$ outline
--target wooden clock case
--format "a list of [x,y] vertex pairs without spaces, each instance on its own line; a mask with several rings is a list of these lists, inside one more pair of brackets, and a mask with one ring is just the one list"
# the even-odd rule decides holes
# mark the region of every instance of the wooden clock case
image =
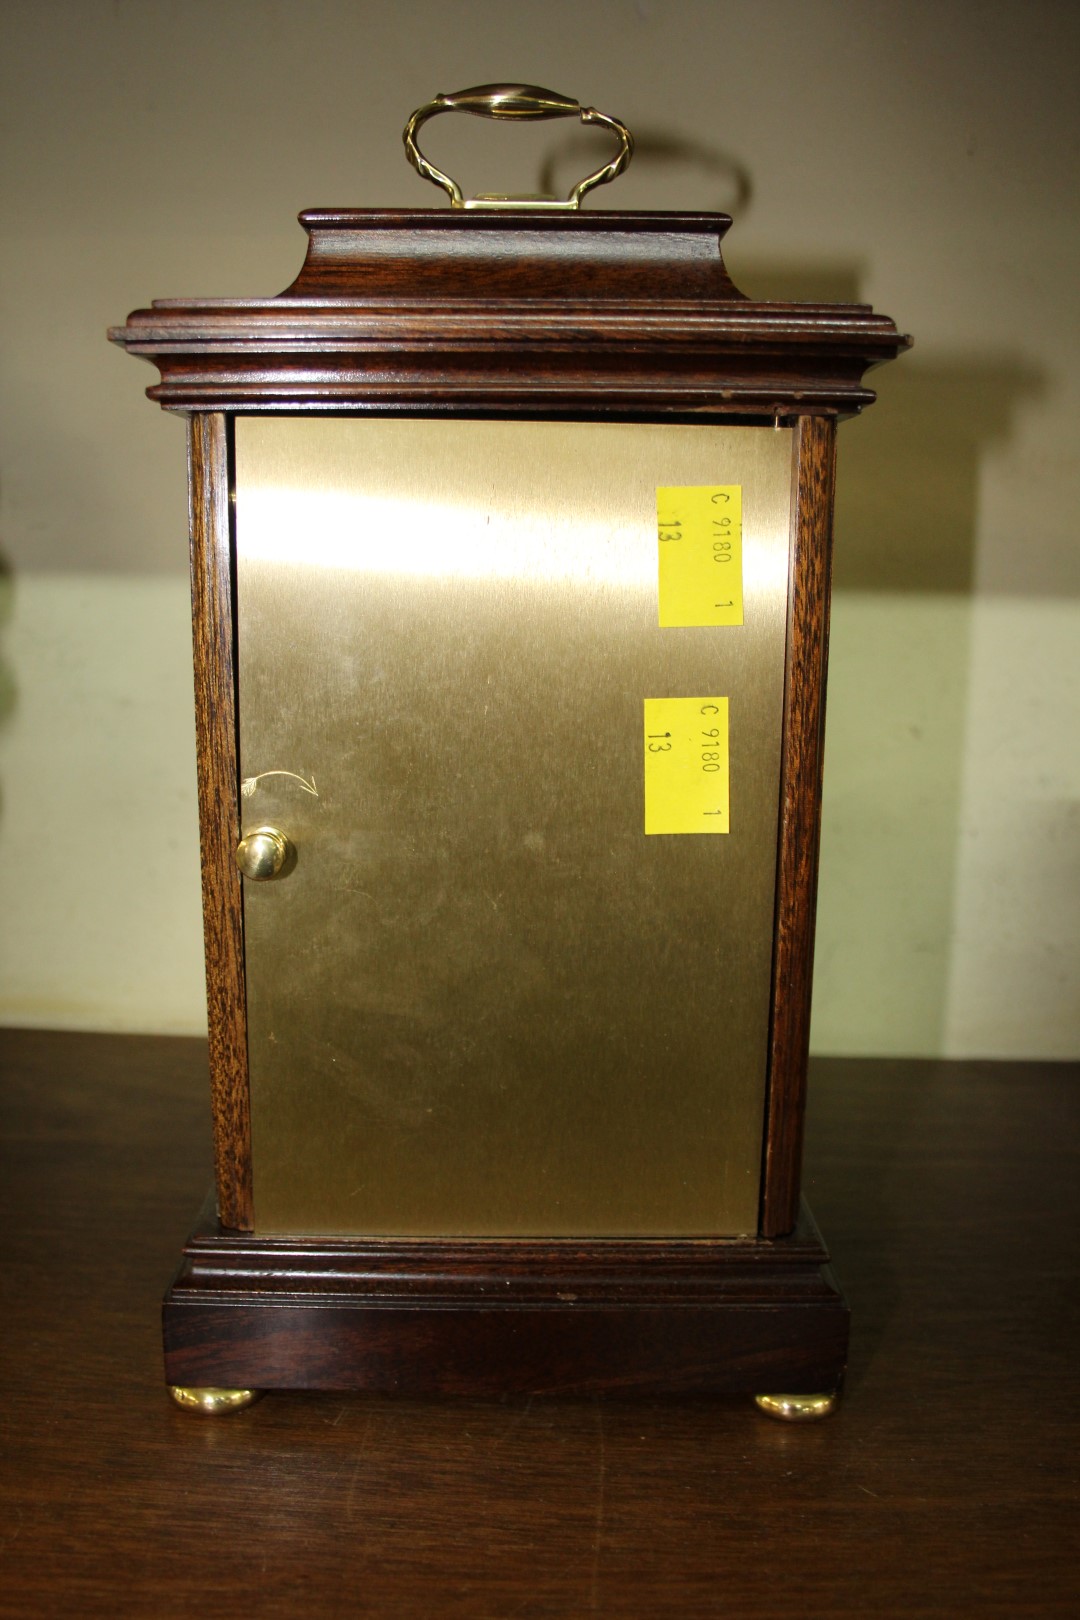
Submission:
[[[109,335],[161,373],[148,396],[188,420],[198,770],[216,1184],[164,1304],[166,1382],[181,1387],[362,1389],[449,1393],[835,1392],[845,1368],[849,1313],[800,1190],[819,829],[836,422],[874,402],[862,374],[907,346],[891,321],[866,307],[751,302],[732,285],[720,255],[726,215],[596,212],[545,215],[514,212],[312,210],[300,216],[310,242],[299,278],[277,299],[158,301]],[[783,425],[795,431],[770,1015],[758,1230],[750,1237],[515,1238],[265,1237],[254,1231],[246,1016],[243,889],[233,856],[240,830],[233,482],[234,420],[255,413]]]

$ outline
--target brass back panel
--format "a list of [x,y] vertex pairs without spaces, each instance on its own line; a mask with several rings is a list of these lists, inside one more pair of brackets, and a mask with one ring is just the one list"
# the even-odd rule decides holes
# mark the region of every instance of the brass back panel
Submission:
[[[256,1227],[262,1233],[400,1235],[736,1235],[756,1230],[770,990],[792,462],[790,431],[722,426],[243,417],[236,422],[240,741],[245,827],[279,826],[297,848],[295,864],[273,882],[244,884]],[[744,487],[745,624],[737,628],[658,628],[656,486],[736,483]],[[724,837],[643,835],[642,699],[724,693],[731,701],[731,832]]]

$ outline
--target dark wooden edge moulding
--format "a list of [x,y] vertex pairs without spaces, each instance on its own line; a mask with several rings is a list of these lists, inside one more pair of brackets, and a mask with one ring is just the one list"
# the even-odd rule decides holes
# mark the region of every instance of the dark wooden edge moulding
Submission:
[[167,409],[225,411],[473,411],[483,413],[613,412],[662,418],[673,413],[770,417],[809,413],[852,414],[874,401],[862,374],[908,345],[891,321],[865,306],[754,302],[732,286],[719,245],[731,221],[726,215],[603,213],[557,216],[421,211],[312,210],[300,216],[310,241],[303,271],[283,296],[258,300],[163,300],[133,313],[110,337],[157,366],[161,380],[147,392]]
[[830,595],[836,424],[826,418],[802,417],[797,421],[789,573],[773,968],[760,1228],[763,1237],[777,1237],[793,1229],[799,1209],[803,1127],[808,1059],[819,844]]
[[212,1113],[218,1210],[224,1226],[249,1231],[253,1223],[242,882],[233,855],[240,835],[234,577],[229,426],[223,414],[194,414],[188,432],[191,573],[197,765]]
[[[910,343],[869,307],[753,303],[732,286],[719,251],[727,216],[589,213],[574,217],[319,209],[300,216],[310,239],[304,270],[283,296],[266,300],[158,301],[109,335],[160,370],[149,396],[189,417],[197,728],[217,1200],[193,1235],[165,1304],[166,1379],[176,1384],[457,1391],[825,1390],[837,1387],[846,1358],[847,1310],[799,1191],[819,826],[824,681],[827,652],[835,420],[874,401],[862,375]],[[746,1240],[293,1242],[253,1237],[241,884],[232,859],[239,826],[231,428],[234,413],[266,410],[727,421],[794,425],[795,440],[772,1007],[759,1236]]]

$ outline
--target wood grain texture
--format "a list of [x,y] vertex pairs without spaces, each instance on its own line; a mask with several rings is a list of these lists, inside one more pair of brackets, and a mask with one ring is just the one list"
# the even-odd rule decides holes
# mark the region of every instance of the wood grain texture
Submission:
[[795,440],[796,490],[793,512],[785,682],[771,1028],[762,1191],[761,1234],[772,1239],[792,1230],[798,1214],[809,1039],[819,842],[830,597],[836,427],[828,420],[808,417],[800,420]]
[[228,431],[223,415],[198,415],[189,423],[189,474],[196,737],[211,1086],[218,1208],[224,1225],[247,1231],[253,1222],[241,879],[233,859],[240,828],[238,783],[233,588]]
[[478,278],[484,281],[485,297],[565,302],[569,283],[581,300],[614,303],[640,298],[646,281],[651,302],[739,299],[724,264],[720,245],[731,224],[730,215],[592,211],[546,218],[529,212],[461,213],[444,209],[370,211],[313,209],[298,216],[309,238],[305,262],[298,276],[282,296],[290,299],[351,297],[361,290],[366,298],[399,298],[406,287],[411,299],[476,300]]
[[533,412],[738,415],[768,418],[800,412],[854,413],[875,399],[861,381],[866,368],[895,356],[910,341],[867,306],[756,303],[735,290],[723,265],[719,242],[731,221],[722,215],[584,213],[576,217],[391,210],[372,212],[315,210],[300,216],[311,238],[305,268],[284,295],[272,300],[164,300],[134,313],[110,337],[157,366],[162,380],[147,393],[167,408],[183,410],[477,410],[487,414]]
[[806,1181],[856,1310],[845,1396],[834,1418],[799,1430],[768,1421],[744,1397],[617,1400],[516,1396],[491,1400],[285,1392],[217,1422],[177,1412],[163,1395],[158,1304],[196,1188],[210,1179],[203,1041],[11,1031],[0,1038],[0,1219],[4,1235],[0,1509],[3,1620],[238,1620],[307,1620],[316,1616],[650,1620],[911,1620],[1073,1620],[1080,1541],[1080,1411],[1075,1376],[1080,1300],[1075,1284],[1080,1206],[1080,1065],[814,1061]]
[[235,1387],[344,1389],[442,1395],[715,1393],[769,1388],[815,1393],[838,1388],[847,1358],[848,1310],[826,1267],[828,1255],[806,1210],[794,1237],[773,1244],[749,1240],[560,1240],[277,1240],[221,1234],[209,1209],[192,1237],[164,1307],[166,1380],[170,1383]]

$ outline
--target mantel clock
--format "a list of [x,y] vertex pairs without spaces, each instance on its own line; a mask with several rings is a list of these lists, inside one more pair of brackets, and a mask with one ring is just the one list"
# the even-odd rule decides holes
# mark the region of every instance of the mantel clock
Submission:
[[[892,323],[866,307],[751,302],[731,284],[720,253],[726,215],[577,211],[584,192],[621,172],[633,143],[620,122],[534,86],[488,86],[431,101],[406,126],[409,158],[451,196],[449,209],[304,212],[308,256],[294,284],[272,300],[159,301],[110,335],[160,370],[149,397],[188,418],[198,764],[216,1186],[164,1303],[166,1381],[181,1404],[220,1412],[276,1387],[457,1392],[749,1392],[777,1416],[818,1416],[833,1404],[845,1362],[849,1314],[799,1190],[818,841],[835,423],[873,402],[862,374],[907,345]],[[616,135],[619,154],[563,199],[469,198],[419,151],[424,119],[451,109],[501,118],[574,116]]]

